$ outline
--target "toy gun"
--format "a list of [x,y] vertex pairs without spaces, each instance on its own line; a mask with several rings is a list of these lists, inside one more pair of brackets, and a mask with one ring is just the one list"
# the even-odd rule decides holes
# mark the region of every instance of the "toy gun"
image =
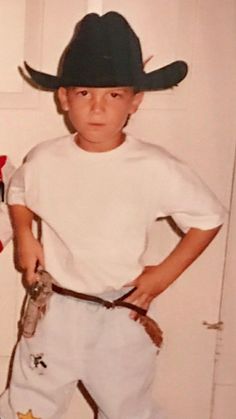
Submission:
[[50,275],[46,271],[42,270],[37,270],[36,275],[36,282],[29,287],[25,310],[21,320],[22,331],[23,337],[29,338],[33,336],[35,332],[39,319],[45,314],[48,304],[48,302],[53,292],[52,289],[52,279]]

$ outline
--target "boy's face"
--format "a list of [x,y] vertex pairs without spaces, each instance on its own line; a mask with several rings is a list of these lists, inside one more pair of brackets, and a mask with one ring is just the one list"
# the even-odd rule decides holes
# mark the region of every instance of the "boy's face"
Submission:
[[65,88],[61,87],[58,91],[58,96],[63,110],[68,112],[68,116],[72,124],[80,136],[91,143],[98,144],[104,142],[108,142],[120,137],[123,127],[125,124],[128,116],[136,112],[143,97],[143,93],[134,93],[133,89],[128,87],[109,88],[77,87]]

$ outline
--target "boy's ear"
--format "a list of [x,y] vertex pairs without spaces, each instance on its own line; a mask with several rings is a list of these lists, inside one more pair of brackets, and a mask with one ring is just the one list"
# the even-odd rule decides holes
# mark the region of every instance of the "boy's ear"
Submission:
[[134,95],[133,99],[132,101],[130,113],[132,114],[136,112],[138,109],[142,101],[144,96],[144,92],[139,92],[135,94]]
[[67,89],[63,87],[61,87],[57,90],[57,94],[62,110],[64,111],[68,111],[69,108],[68,103]]

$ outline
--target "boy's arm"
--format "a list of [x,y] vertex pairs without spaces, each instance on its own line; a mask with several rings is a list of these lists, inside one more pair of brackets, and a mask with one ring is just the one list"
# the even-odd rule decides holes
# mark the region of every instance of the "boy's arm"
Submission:
[[[172,252],[159,264],[155,266],[150,266],[146,267],[141,275],[133,281],[125,285],[138,287],[125,301],[132,303],[147,310],[152,300],[160,294],[182,274],[188,266],[190,266],[205,249],[217,234],[221,227],[220,226],[210,230],[202,230],[195,228],[191,228],[187,233],[180,241]],[[137,314],[131,311],[130,316],[135,319],[137,318]]]
[[35,281],[35,270],[37,262],[42,266],[44,266],[44,262],[43,251],[41,244],[39,242],[34,236],[32,232],[32,223],[34,215],[33,212],[23,205],[9,205],[9,210],[12,223],[15,242],[16,248],[16,255],[17,263],[20,269],[24,271],[26,280],[30,284]]

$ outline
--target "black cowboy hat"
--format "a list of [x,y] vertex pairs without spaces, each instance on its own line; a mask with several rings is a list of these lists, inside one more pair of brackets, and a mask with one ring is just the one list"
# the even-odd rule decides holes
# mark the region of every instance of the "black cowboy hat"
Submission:
[[61,87],[83,86],[88,87],[107,87],[130,86],[139,91],[161,90],[173,87],[183,80],[187,73],[187,64],[183,61],[176,61],[157,70],[147,73],[144,72],[140,41],[124,17],[116,12],[108,12],[102,16],[92,13],[85,16],[79,23],[76,28],[72,39],[64,52],[59,64],[58,77],[34,70],[26,63],[24,64],[34,83],[45,89],[51,90],[55,90]]

